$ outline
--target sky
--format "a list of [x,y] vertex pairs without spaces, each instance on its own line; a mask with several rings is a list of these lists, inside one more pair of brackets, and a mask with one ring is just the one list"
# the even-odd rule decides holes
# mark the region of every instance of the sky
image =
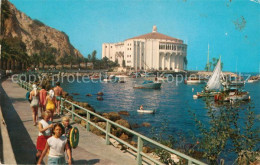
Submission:
[[209,51],[210,59],[214,57],[217,58],[221,56],[221,59],[224,64],[223,71],[253,72],[259,72],[260,62],[260,2],[257,0],[9,0],[16,6],[18,10],[22,11],[33,19],[37,19],[49,26],[64,32],[68,35],[73,46],[81,52],[86,58],[93,50],[97,50],[97,57],[101,59],[102,53],[102,43],[111,43],[123,41],[129,38],[152,32],[153,25],[156,25],[159,32],[169,36],[183,40],[188,46],[187,52],[188,66],[188,70],[204,70],[207,61],[208,43],[210,48]]

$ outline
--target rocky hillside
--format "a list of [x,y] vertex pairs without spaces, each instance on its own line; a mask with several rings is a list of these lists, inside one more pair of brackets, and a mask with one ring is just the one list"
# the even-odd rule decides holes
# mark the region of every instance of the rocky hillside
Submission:
[[26,48],[26,53],[30,56],[35,53],[40,54],[45,50],[52,50],[52,52],[56,57],[57,62],[61,57],[65,56],[65,54],[74,56],[83,57],[81,53],[71,45],[69,38],[65,33],[57,30],[46,25],[38,20],[34,20],[29,17],[24,13],[16,9],[16,8],[13,4],[6,0],[1,3],[6,3],[5,9],[6,13],[3,13],[4,17],[5,17],[4,22],[2,19],[2,35],[3,39],[7,39],[14,38],[18,39],[25,44]]

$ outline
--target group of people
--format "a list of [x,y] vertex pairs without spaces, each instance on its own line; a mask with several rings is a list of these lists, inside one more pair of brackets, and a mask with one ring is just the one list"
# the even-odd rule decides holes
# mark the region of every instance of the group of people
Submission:
[[34,125],[35,126],[37,125],[38,117],[38,110],[40,106],[40,110],[41,114],[45,111],[50,111],[51,115],[51,116],[50,120],[53,121],[53,117],[56,113],[59,117],[60,113],[60,106],[61,98],[63,90],[60,86],[60,84],[58,81],[56,84],[57,86],[49,91],[47,95],[47,92],[45,86],[46,85],[42,85],[42,89],[39,91],[38,92],[37,87],[34,83],[32,86],[33,90],[31,91],[29,96],[30,106],[31,106],[33,119]]
[[[33,118],[34,126],[36,126],[38,122],[38,127],[39,133],[37,138],[36,147],[37,151],[36,156],[36,160],[37,164],[41,164],[42,160],[48,152],[48,164],[66,164],[65,155],[67,158],[67,163],[70,164],[72,163],[72,152],[69,138],[72,127],[69,123],[70,121],[69,117],[63,117],[61,123],[53,123],[53,117],[55,114],[60,115],[60,106],[61,96],[63,91],[61,87],[59,82],[56,83],[57,86],[49,91],[48,95],[46,90],[44,84],[39,92],[37,89],[37,87],[34,83],[33,89],[30,93],[29,99],[30,101],[30,105],[32,109],[32,114]],[[39,106],[42,118],[39,122],[38,121],[38,112]],[[66,155],[65,153],[66,150]]]

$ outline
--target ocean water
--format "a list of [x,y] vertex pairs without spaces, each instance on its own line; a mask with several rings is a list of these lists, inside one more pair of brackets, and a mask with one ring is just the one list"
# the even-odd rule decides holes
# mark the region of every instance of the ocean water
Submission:
[[[61,86],[62,88],[73,96],[74,100],[79,101],[87,102],[95,108],[97,112],[126,111],[130,112],[130,116],[122,116],[132,124],[136,124],[140,125],[145,122],[151,123],[151,127],[143,127],[135,128],[134,130],[142,134],[152,138],[161,133],[161,129],[163,125],[167,125],[163,133],[166,139],[168,135],[178,138],[179,134],[183,135],[188,143],[192,141],[192,136],[198,136],[198,131],[195,125],[194,119],[189,111],[195,112],[194,113],[206,126],[210,119],[207,114],[208,110],[205,101],[202,99],[193,99],[193,95],[202,90],[205,84],[193,85],[187,85],[182,82],[172,81],[162,84],[162,88],[158,90],[148,89],[133,89],[133,86],[136,81],[143,81],[142,77],[137,79],[127,79],[126,83],[95,83],[91,82],[87,83],[79,82],[70,82],[65,79]],[[250,104],[255,107],[252,109],[257,117],[260,113],[260,81],[254,83],[248,83],[244,86],[246,91],[250,92],[251,100]],[[156,109],[156,114],[140,114],[136,112],[140,105],[144,105],[144,109]],[[224,153],[223,157],[226,157],[226,162],[230,161],[230,162],[234,161],[234,154],[230,154]],[[98,101],[96,98],[98,92],[104,92],[103,101]],[[255,119],[254,128],[260,128],[260,123],[259,119]],[[86,94],[93,94],[90,98]],[[80,95],[74,95],[71,93],[77,93]],[[241,123],[245,121],[240,120]]]

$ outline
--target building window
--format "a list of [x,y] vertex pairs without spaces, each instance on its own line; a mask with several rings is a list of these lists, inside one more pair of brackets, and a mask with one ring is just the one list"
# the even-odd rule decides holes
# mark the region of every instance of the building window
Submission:
[[107,46],[104,47],[107,48]]
[[112,46],[111,47],[112,49]]

